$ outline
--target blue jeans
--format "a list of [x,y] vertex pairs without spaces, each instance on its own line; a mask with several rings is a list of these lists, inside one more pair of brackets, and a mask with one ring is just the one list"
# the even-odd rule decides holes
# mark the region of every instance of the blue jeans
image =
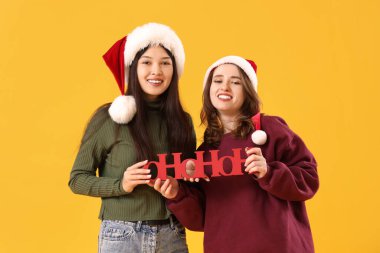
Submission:
[[102,221],[99,236],[99,241],[98,252],[101,253],[176,253],[187,253],[188,251],[186,241],[185,228],[177,221],[170,220],[170,224],[162,225],[156,225],[152,226],[148,225],[142,225],[141,221],[137,222],[129,222],[105,220]]

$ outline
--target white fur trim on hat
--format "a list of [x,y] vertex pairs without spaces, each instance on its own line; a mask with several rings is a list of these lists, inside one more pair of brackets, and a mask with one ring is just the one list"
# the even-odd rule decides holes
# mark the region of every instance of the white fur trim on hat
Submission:
[[218,60],[211,65],[207,70],[204,78],[203,87],[205,87],[208,78],[211,71],[215,68],[221,65],[230,63],[236,65],[242,69],[247,75],[251,82],[253,86],[255,91],[257,92],[257,83],[258,83],[256,74],[251,64],[245,59],[241,57],[237,56],[227,56]]
[[114,100],[109,109],[109,113],[111,117],[116,123],[121,124],[126,124],[131,121],[136,113],[136,104],[135,100],[133,96],[129,96],[121,95]]
[[132,63],[135,56],[140,50],[145,48],[149,46],[156,46],[161,45],[170,51],[173,55],[175,59],[177,68],[178,76],[180,77],[184,70],[185,54],[183,46],[181,41],[177,35],[172,29],[165,25],[156,23],[150,23],[143,25],[136,28],[127,36],[124,53],[125,72],[126,84],[128,80],[129,67]]

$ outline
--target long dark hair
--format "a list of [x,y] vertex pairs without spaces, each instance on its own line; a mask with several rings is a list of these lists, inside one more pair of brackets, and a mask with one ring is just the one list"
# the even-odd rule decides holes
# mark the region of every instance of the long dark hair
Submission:
[[[201,113],[201,123],[207,127],[204,133],[204,142],[209,145],[216,147],[219,146],[222,137],[224,133],[224,129],[220,119],[218,113],[217,109],[212,105],[210,95],[210,89],[215,69],[213,69],[210,73],[206,82],[203,94],[203,105]],[[244,102],[240,110],[240,116],[238,119],[237,128],[232,131],[235,137],[242,138],[246,138],[248,134],[252,131],[254,127],[251,121],[251,117],[260,111],[260,107],[261,103],[257,94],[254,89],[252,84],[250,80],[244,71],[238,66],[237,67],[242,77],[242,83],[245,95]]]
[[[178,76],[175,59],[170,51],[163,47],[172,60],[173,74],[171,82],[168,88],[159,98],[160,103],[160,110],[163,122],[167,129],[168,140],[170,149],[170,152],[193,152],[196,146],[190,145],[192,142],[192,127],[190,121],[190,116],[184,111],[179,99],[178,80]],[[137,53],[130,67],[130,71],[126,95],[132,95],[136,101],[137,112],[134,118],[128,125],[134,140],[138,160],[142,160],[146,159],[153,160],[156,156],[153,152],[153,148],[149,138],[146,121],[147,120],[146,107],[147,105],[144,99],[144,93],[139,83],[137,72],[138,61],[149,47],[147,47]]]
[[[179,99],[178,80],[178,76],[175,59],[170,51],[163,47],[170,57],[172,61],[173,71],[172,81],[166,91],[159,96],[160,106],[160,110],[162,121],[162,127],[166,127],[167,131],[167,139],[169,144],[169,148],[171,153],[175,152],[190,153],[195,151],[195,143],[192,136],[193,130],[190,115],[184,111]],[[141,88],[138,78],[137,71],[138,61],[142,55],[146,52],[149,47],[146,47],[137,53],[129,69],[128,87],[125,95],[131,95],[135,98],[136,104],[137,112],[133,119],[127,125],[133,138],[135,149],[136,149],[137,161],[147,160],[156,160],[156,155],[153,151],[153,146],[149,138],[147,126],[147,104],[144,98],[144,92]],[[98,108],[93,115],[90,120],[94,126],[91,132],[87,129],[82,139],[82,144],[92,136],[104,123],[109,116],[108,111],[111,103],[106,103]],[[115,143],[120,130],[120,125],[115,123]]]

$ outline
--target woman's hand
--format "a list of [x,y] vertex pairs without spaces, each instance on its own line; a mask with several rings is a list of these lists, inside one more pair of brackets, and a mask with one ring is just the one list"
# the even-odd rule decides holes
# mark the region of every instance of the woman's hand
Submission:
[[167,179],[163,181],[161,179],[157,178],[153,186],[155,190],[161,193],[161,195],[168,199],[172,199],[176,197],[178,193],[179,189],[179,185],[177,180],[169,176],[167,176]]
[[145,184],[149,183],[151,177],[149,169],[143,169],[143,166],[147,164],[148,160],[144,160],[146,161],[139,162],[127,168],[123,175],[122,184],[124,191],[129,193],[132,192],[137,185]]
[[249,173],[250,174],[254,174],[257,178],[261,178],[265,176],[268,170],[266,160],[263,156],[260,148],[246,148],[246,152],[248,156],[248,157],[245,162],[244,166],[246,166],[245,171]]
[[[186,177],[182,179],[185,181],[189,180],[191,182],[199,182],[199,178],[194,178],[190,176],[193,176],[195,173],[195,165],[194,161],[190,160],[186,163],[186,172],[190,177],[191,178],[186,178]],[[211,180],[207,177],[203,178],[204,180],[208,182]]]

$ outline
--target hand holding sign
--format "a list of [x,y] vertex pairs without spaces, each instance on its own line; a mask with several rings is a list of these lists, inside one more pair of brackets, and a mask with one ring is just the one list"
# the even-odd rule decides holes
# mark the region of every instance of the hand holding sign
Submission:
[[169,176],[166,177],[168,178],[164,181],[163,181],[159,178],[156,179],[153,186],[156,191],[160,192],[162,196],[168,199],[172,199],[172,198],[176,197],[177,194],[179,189],[179,185],[177,180]]
[[144,167],[147,163],[148,162],[146,159],[145,161],[139,162],[127,168],[125,172],[124,173],[122,181],[122,187],[124,191],[129,193],[133,191],[136,186],[141,184],[145,184],[149,183],[151,177],[149,169],[145,169]]
[[[195,162],[191,160],[189,160],[186,164],[186,174],[190,176],[190,178],[184,177],[183,180],[185,181],[189,180],[191,182],[199,182],[199,178],[195,178],[191,177],[195,174],[196,169],[195,166]],[[203,178],[203,179],[208,182],[211,180],[207,177],[207,176]]]
[[245,162],[244,166],[246,166],[245,171],[249,173],[250,174],[254,174],[257,178],[261,178],[265,176],[268,170],[266,160],[263,156],[260,148],[246,148],[246,152],[248,156],[248,157]]

